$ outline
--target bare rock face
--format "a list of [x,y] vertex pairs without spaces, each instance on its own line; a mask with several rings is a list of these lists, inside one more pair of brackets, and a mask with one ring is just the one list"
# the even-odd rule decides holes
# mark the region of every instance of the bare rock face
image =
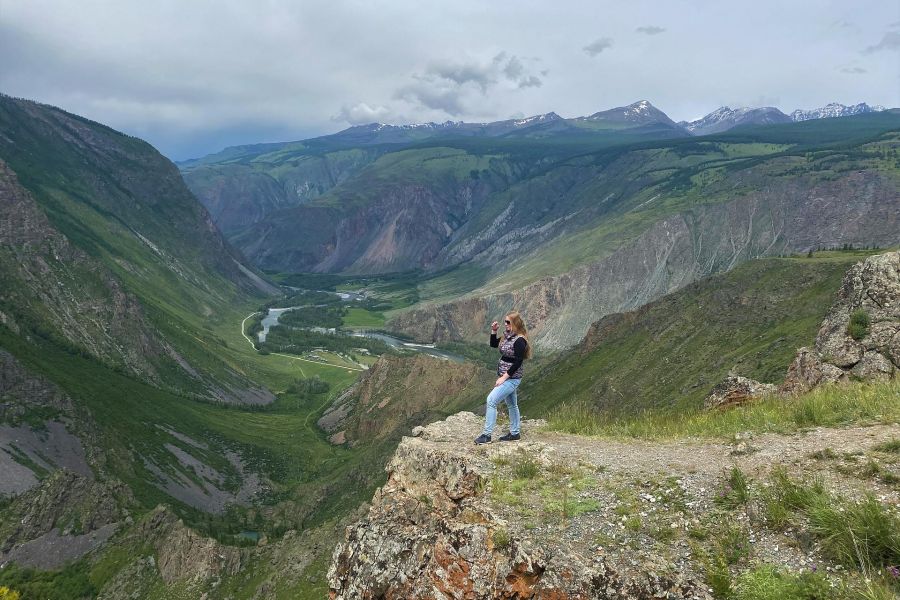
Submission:
[[23,566],[51,569],[78,558],[104,543],[127,517],[121,505],[131,502],[130,491],[120,482],[101,482],[63,469],[51,475],[37,487],[14,499],[6,510],[6,521],[0,524],[0,563],[13,562]]
[[518,598],[572,599],[577,598],[691,598],[699,594],[697,585],[648,572],[623,574],[600,557],[587,558],[564,547],[549,547],[517,534],[510,534],[505,521],[497,517],[483,491],[490,471],[472,451],[471,438],[480,428],[482,420],[471,413],[460,413],[423,428],[415,438],[405,437],[388,467],[389,481],[375,495],[368,515],[347,529],[345,540],[336,547],[328,575],[331,600],[446,598],[461,599]]
[[727,408],[744,404],[748,402],[777,392],[776,386],[759,382],[742,376],[730,376],[722,382],[715,386],[705,400],[704,405],[706,409]]
[[[868,258],[850,268],[844,278],[835,303],[823,321],[817,336],[814,351],[802,347],[790,368],[782,390],[788,392],[805,391],[819,384],[853,378],[885,380],[892,378],[900,366],[900,252],[889,252]],[[865,315],[869,325],[857,329],[855,338],[850,332],[851,321],[854,315]]]
[[843,370],[836,366],[822,361],[814,349],[804,347],[799,349],[796,357],[789,367],[785,381],[779,390],[786,393],[800,393],[822,384],[847,380],[847,375]]

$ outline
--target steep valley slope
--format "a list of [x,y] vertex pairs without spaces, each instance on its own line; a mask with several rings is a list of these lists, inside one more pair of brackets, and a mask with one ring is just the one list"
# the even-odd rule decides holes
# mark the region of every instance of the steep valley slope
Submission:
[[[381,474],[362,464],[358,454],[331,446],[314,425],[318,410],[353,379],[343,369],[309,369],[322,377],[314,387],[297,383],[301,373],[294,362],[263,357],[247,347],[240,331],[241,318],[277,293],[221,236],[206,211],[187,190],[176,168],[145,142],[49,106],[0,95],[0,409],[0,585],[11,582],[29,598],[93,598],[120,569],[141,556],[140,531],[151,523],[177,524],[185,542],[208,535],[232,545],[246,544],[241,532],[249,529],[263,537],[306,526],[305,540],[315,547],[315,527],[359,504],[360,492],[337,495],[328,491],[355,474],[371,489]],[[154,578],[165,594],[167,582]]]

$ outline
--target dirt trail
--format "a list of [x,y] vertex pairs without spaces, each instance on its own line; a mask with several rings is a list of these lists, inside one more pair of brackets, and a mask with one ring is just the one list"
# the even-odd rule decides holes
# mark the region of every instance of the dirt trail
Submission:
[[770,469],[777,464],[800,466],[808,464],[812,453],[828,448],[837,453],[852,453],[866,452],[874,446],[900,437],[900,424],[844,428],[818,428],[789,435],[775,434],[764,434],[747,439],[749,454],[733,454],[737,444],[693,439],[660,442],[640,440],[621,441],[548,432],[538,421],[534,431],[525,442],[548,444],[560,458],[576,462],[581,461],[601,467],[613,473],[670,473],[677,472],[717,476],[734,465],[748,472],[759,472]]

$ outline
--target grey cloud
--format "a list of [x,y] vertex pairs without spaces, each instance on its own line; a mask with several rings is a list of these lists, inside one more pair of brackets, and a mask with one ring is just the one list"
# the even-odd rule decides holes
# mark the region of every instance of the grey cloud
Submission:
[[421,81],[398,90],[395,94],[395,98],[430,109],[439,110],[455,117],[467,113],[463,100],[463,91],[459,89],[434,88],[425,81]]
[[529,73],[522,59],[515,55],[508,55],[504,52],[500,52],[487,63],[468,62],[464,63],[434,63],[429,66],[424,76],[413,76],[421,80],[430,81],[437,79],[446,80],[460,86],[473,83],[484,94],[502,78],[515,83],[520,87],[527,87],[540,85],[540,79]]
[[635,32],[642,33],[648,35],[657,35],[662,33],[666,31],[666,29],[661,27],[652,25],[643,26],[636,28]]
[[507,78],[513,81],[518,81],[523,75],[525,69],[520,59],[516,56],[512,56],[503,69],[503,72]]
[[864,74],[868,72],[865,68],[856,66],[854,67],[843,67],[839,69],[840,72],[848,74]]
[[612,46],[612,39],[604,37],[605,38],[600,38],[584,47],[583,49],[589,56],[594,57]]
[[477,85],[485,94],[489,87],[497,82],[496,75],[496,61],[486,65],[481,65],[473,63],[463,64],[432,64],[428,69],[426,73],[426,77],[431,76],[449,80],[461,86],[470,83]]
[[489,91],[500,86],[502,82],[509,82],[516,85],[513,89],[535,88],[543,85],[542,79],[530,72],[527,63],[534,62],[538,59],[523,59],[518,56],[500,52],[487,62],[468,61],[464,62],[435,62],[429,65],[423,74],[416,74],[412,76],[414,83],[401,87],[395,94],[395,98],[426,109],[439,110],[455,117],[467,114],[467,106],[476,104],[473,94],[487,95]]
[[880,42],[875,45],[867,47],[863,52],[865,54],[869,54],[880,51],[889,51],[900,50],[900,32],[893,32],[893,31],[885,34]]

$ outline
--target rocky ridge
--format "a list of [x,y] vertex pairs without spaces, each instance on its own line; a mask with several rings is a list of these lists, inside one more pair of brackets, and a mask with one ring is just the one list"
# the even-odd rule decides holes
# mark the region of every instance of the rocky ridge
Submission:
[[489,457],[484,451],[473,452],[470,437],[480,426],[480,419],[471,413],[461,413],[421,429],[419,438],[404,438],[388,467],[389,481],[376,495],[366,518],[347,529],[346,540],[336,548],[328,576],[331,599],[494,598],[583,598],[617,594],[633,598],[675,597],[690,598],[701,594],[695,581],[648,573],[640,575],[620,573],[602,556],[582,556],[559,544],[548,546],[509,530],[509,523],[497,516],[483,490],[490,478]]

